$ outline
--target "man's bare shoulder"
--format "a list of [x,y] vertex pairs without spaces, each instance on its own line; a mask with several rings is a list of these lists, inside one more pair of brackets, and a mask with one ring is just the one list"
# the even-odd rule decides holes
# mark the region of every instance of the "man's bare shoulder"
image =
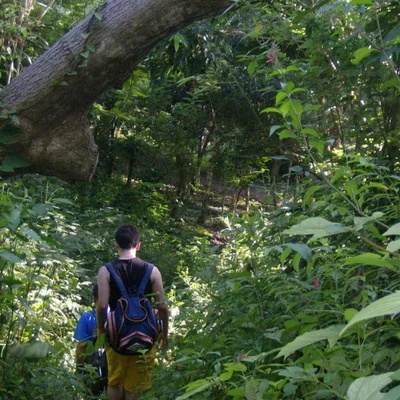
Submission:
[[101,266],[98,272],[98,276],[101,277],[109,277],[109,272],[106,266],[104,265],[102,266]]

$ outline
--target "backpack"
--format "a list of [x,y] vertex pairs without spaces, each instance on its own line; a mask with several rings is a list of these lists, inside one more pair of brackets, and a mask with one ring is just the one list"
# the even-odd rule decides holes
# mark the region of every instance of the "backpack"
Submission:
[[130,355],[143,354],[143,350],[150,350],[153,346],[156,340],[158,333],[158,325],[156,316],[149,299],[144,294],[154,266],[151,264],[147,264],[144,276],[138,288],[134,287],[125,287],[119,275],[115,269],[112,263],[107,263],[106,267],[110,273],[118,287],[122,296],[118,299],[115,310],[108,313],[106,327],[106,334],[111,348],[120,354],[125,355]]
[[91,354],[86,357],[84,363],[87,364],[92,365],[95,369],[98,376],[96,379],[92,379],[88,382],[88,386],[90,387],[92,394],[96,395],[102,393],[107,387],[108,375],[108,371],[106,355],[105,349],[104,347],[100,347]]

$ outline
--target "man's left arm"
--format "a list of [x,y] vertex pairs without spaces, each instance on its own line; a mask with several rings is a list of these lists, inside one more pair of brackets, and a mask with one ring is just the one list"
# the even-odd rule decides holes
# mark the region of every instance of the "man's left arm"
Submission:
[[84,313],[80,318],[74,333],[74,339],[78,340],[76,347],[75,358],[77,368],[78,367],[82,366],[86,357],[87,343],[93,333],[89,332],[88,313]]
[[109,282],[110,280],[110,275],[106,267],[102,266],[98,273],[98,288],[99,294],[98,303],[96,308],[97,322],[97,330],[99,335],[103,333],[105,329],[104,327],[107,317],[107,311],[109,302],[110,290]]

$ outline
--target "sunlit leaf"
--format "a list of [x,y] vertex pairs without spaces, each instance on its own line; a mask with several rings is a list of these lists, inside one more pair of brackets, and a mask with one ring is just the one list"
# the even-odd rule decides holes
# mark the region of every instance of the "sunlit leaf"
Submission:
[[[400,386],[397,386],[393,388],[383,395],[382,400],[399,400],[400,398]],[[392,377],[393,379],[393,374]]]
[[353,55],[354,58],[350,60],[352,64],[356,65],[360,63],[363,60],[372,54],[372,52],[377,51],[373,49],[368,47],[363,47],[356,50]]
[[347,396],[348,400],[383,400],[385,395],[379,391],[392,382],[391,376],[393,372],[389,372],[383,374],[359,378],[354,381],[350,386],[347,392]]
[[277,107],[288,95],[287,94],[287,93],[281,91],[280,93],[279,91],[276,97],[276,101],[275,102]]
[[311,261],[312,257],[312,253],[310,247],[306,244],[290,243],[286,243],[286,247],[287,246],[298,253],[305,259],[308,261]]
[[12,253],[8,251],[3,251],[0,253],[0,257],[1,257],[7,261],[12,262],[10,263],[16,264],[22,262],[22,259],[13,253]]
[[342,225],[337,223],[333,223],[321,217],[313,217],[305,220],[298,224],[293,226],[289,229],[284,230],[282,234],[297,235],[313,235],[312,239],[316,239],[341,233],[349,232],[348,228]]
[[388,244],[387,246],[387,250],[393,252],[395,252],[399,250],[400,248],[400,239],[393,241]]
[[351,4],[358,5],[372,5],[373,3],[373,1],[371,0],[351,0]]
[[386,258],[374,253],[364,253],[353,257],[349,257],[344,260],[345,264],[348,265],[358,264],[362,265],[377,266],[389,268],[394,268],[393,264],[389,258]]
[[223,364],[224,368],[228,370],[229,371],[238,371],[245,372],[247,369],[246,365],[239,363],[227,363]]
[[339,335],[343,328],[343,325],[335,325],[329,327],[325,329],[314,331],[307,332],[302,335],[297,337],[294,340],[283,347],[275,358],[280,358],[278,357],[284,356],[285,359],[296,351],[301,349],[312,344],[319,342],[323,340],[329,340],[335,342],[339,337]]
[[322,186],[313,186],[308,189],[307,190],[303,198],[303,206],[308,205],[311,201],[312,198],[314,194],[317,190],[322,189]]
[[393,235],[400,235],[400,223],[397,223],[391,227],[385,232],[382,234],[386,236]]
[[400,309],[400,290],[394,293],[377,300],[369,305],[363,309],[353,317],[350,321],[343,329],[339,334],[342,335],[351,327],[359,322],[378,317],[397,313]]
[[40,241],[41,239],[39,235],[33,230],[28,227],[23,227],[22,230],[24,233],[32,239],[36,241]]
[[353,308],[349,308],[345,310],[344,315],[346,321],[349,322],[358,312],[359,311]]
[[194,395],[195,394],[202,392],[212,386],[212,382],[209,381],[205,379],[200,379],[200,380],[193,382],[186,386],[186,393],[182,395],[177,397],[176,400],[183,400],[188,398]]
[[264,109],[260,112],[263,113],[273,112],[281,114],[280,113],[282,112],[278,109],[273,107],[269,107]]

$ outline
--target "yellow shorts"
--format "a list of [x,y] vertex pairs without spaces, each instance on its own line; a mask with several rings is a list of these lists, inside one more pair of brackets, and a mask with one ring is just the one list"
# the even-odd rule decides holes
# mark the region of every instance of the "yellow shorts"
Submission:
[[139,355],[127,356],[121,355],[108,346],[106,350],[108,369],[108,385],[113,386],[121,384],[125,390],[131,393],[138,394],[151,388],[151,375],[154,364],[156,352],[156,346],[152,346],[154,347],[144,355]]

